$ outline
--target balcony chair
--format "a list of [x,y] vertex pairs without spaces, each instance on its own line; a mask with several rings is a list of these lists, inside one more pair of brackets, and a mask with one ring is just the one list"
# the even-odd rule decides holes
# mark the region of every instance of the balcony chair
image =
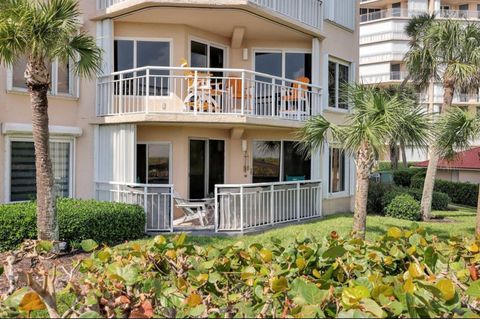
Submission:
[[280,111],[280,116],[286,118],[292,119],[298,116],[305,117],[309,115],[310,109],[310,104],[308,94],[308,84],[310,83],[310,79],[306,77],[300,77],[295,80],[296,82],[292,84],[292,87],[287,90],[286,94],[282,96],[282,107]]
[[[200,112],[220,112],[220,108],[218,103],[215,99],[215,97],[221,95],[220,90],[212,88],[212,84],[211,80],[212,74],[204,72],[196,72],[197,78],[195,78],[195,71],[189,70],[184,72],[187,85],[187,95],[184,101],[185,109],[188,111],[196,110]],[[186,60],[182,59],[181,67],[188,67]]]
[[[242,113],[241,107],[242,93],[242,78],[228,78],[226,85],[226,88],[228,99],[231,105],[229,109],[235,113]],[[248,114],[252,113],[251,103],[252,97],[250,93],[251,88],[244,85],[243,97],[245,101],[245,106],[244,113],[248,113]]]
[[213,199],[203,200],[190,200],[181,198],[177,193],[173,196],[176,203],[175,207],[181,208],[184,213],[184,217],[174,221],[174,226],[178,226],[188,222],[194,221],[198,221],[202,227],[209,226],[213,224],[213,216],[214,212],[213,205]]

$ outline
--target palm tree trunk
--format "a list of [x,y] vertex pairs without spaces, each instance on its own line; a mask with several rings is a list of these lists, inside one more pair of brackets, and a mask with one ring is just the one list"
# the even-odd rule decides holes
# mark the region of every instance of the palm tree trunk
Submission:
[[27,69],[25,75],[29,89],[32,109],[32,123],[35,152],[36,178],[37,200],[37,237],[41,240],[59,240],[59,231],[57,223],[56,214],[53,173],[49,150],[49,135],[48,100],[47,95],[50,84],[49,74],[43,61],[38,59],[30,59],[27,65]]
[[354,213],[353,228],[354,236],[365,239],[366,228],[367,206],[369,179],[373,160],[367,144],[364,144],[357,153],[356,166],[356,187],[355,202]]
[[[423,220],[429,220],[431,216],[431,210],[433,193],[437,170],[437,166],[439,161],[438,151],[433,142],[429,149],[429,162],[425,179],[421,203],[422,217]],[[444,114],[449,107],[451,106],[453,98],[454,92],[454,86],[453,82],[446,79],[443,85],[444,91],[442,108],[439,113]]]
[[397,142],[391,142],[390,145],[390,164],[392,170],[398,170],[398,162],[399,160],[398,147],[396,143]]
[[406,152],[406,147],[404,142],[402,141],[401,140],[400,145],[402,157],[403,166],[404,168],[408,168],[408,164]]
[[480,235],[480,184],[479,186],[479,192],[477,206],[476,223],[476,236],[479,237]]

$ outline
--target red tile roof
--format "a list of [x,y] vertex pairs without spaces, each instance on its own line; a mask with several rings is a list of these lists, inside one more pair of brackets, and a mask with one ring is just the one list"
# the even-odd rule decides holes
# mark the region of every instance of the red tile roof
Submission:
[[[476,169],[480,170],[480,147],[476,147],[466,151],[460,152],[456,158],[450,161],[443,159],[439,160],[438,168],[447,169]],[[423,161],[414,165],[420,167],[427,167],[429,162],[430,161]]]

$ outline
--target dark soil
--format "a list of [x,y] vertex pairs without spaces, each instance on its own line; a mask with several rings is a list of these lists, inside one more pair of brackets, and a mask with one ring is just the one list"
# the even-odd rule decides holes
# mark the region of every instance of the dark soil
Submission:
[[[41,267],[45,269],[51,269],[56,266],[57,271],[56,284],[56,288],[59,289],[64,288],[70,276],[65,271],[69,272],[76,266],[79,260],[86,258],[90,254],[80,253],[74,253],[62,255],[53,259],[42,260],[37,264],[36,268]],[[17,276],[32,269],[32,262],[31,258],[26,258],[17,261],[14,265],[15,276]],[[0,276],[0,296],[8,290],[8,281],[6,275],[4,274]],[[6,259],[9,253],[0,253],[0,265],[6,266]],[[21,278],[24,276],[19,276],[19,281],[17,285],[17,289],[26,285],[26,282]],[[78,275],[78,271],[73,274]]]

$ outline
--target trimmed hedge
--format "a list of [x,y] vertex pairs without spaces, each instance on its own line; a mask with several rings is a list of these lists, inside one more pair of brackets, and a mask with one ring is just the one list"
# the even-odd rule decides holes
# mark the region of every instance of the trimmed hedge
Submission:
[[420,203],[411,196],[407,194],[403,194],[395,197],[391,202],[385,209],[386,216],[402,219],[408,220],[417,221],[421,219],[421,214]]
[[[381,215],[385,214],[385,209],[395,197],[403,194],[407,194],[411,196],[417,201],[421,201],[422,195],[422,190],[415,188],[407,188],[394,186],[394,185],[370,182],[367,204],[367,211],[371,214],[379,214]],[[448,206],[451,201],[450,197],[446,194],[439,192],[434,192],[433,195],[432,208],[435,210],[444,211],[448,210]]]
[[[457,204],[470,206],[477,207],[479,185],[469,183],[453,182],[437,179],[435,182],[434,191],[441,192],[447,194],[451,199],[453,203]],[[416,175],[412,180],[411,188],[423,189],[425,176],[419,175],[421,176]]]
[[[145,214],[142,208],[138,206],[118,203],[100,202],[92,200],[58,199],[57,204],[57,211],[60,235],[60,240],[72,243],[77,243],[86,239],[92,239],[100,243],[114,245],[129,240],[143,238],[145,229]],[[15,249],[23,240],[36,238],[36,202],[31,202],[0,205],[0,251]]]
[[[405,188],[397,187],[392,190],[384,195],[383,202],[383,207],[388,206],[395,197],[402,194],[407,194],[413,197],[416,201],[421,201],[424,192],[420,189],[412,188]],[[451,201],[450,197],[447,194],[439,192],[434,192],[432,200],[432,209],[435,210],[444,211],[448,210],[448,206]]]
[[401,169],[394,171],[393,172],[393,177],[395,185],[403,187],[409,187],[411,186],[411,182],[413,177],[418,175],[424,173],[425,170],[421,168],[409,168],[407,169]]

